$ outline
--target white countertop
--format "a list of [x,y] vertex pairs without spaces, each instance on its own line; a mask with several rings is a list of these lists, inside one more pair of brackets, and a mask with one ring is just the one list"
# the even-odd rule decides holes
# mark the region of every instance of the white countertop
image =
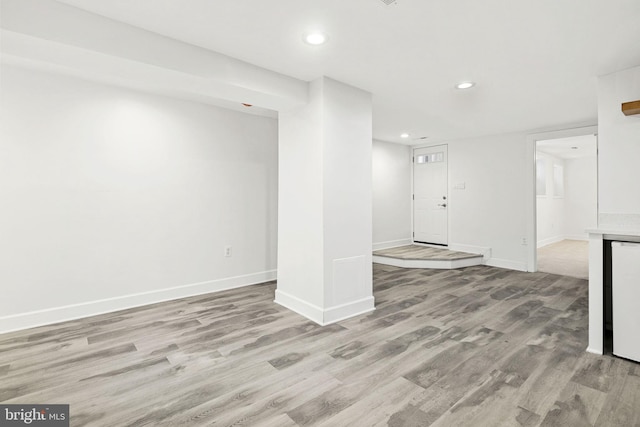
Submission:
[[640,237],[640,214],[626,214],[604,213],[599,213],[598,218],[598,227],[596,228],[585,230],[590,234],[610,235],[621,236]]
[[606,235],[625,236],[640,237],[640,229],[636,228],[614,227],[610,227],[604,226],[594,229],[587,229],[586,231],[590,234]]

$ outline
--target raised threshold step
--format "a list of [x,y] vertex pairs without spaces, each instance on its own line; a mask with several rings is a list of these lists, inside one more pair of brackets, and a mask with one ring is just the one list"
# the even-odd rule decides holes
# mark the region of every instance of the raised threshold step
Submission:
[[478,254],[447,250],[449,249],[429,247],[416,245],[407,245],[393,248],[378,250],[373,252],[373,262],[388,265],[405,268],[453,269],[478,265],[483,264],[483,256]]

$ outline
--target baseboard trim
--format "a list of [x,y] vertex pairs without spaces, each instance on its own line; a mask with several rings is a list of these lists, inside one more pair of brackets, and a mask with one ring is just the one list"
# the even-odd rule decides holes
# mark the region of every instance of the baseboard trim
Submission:
[[587,347],[586,352],[598,355],[602,355],[603,353],[603,352],[600,348],[600,350],[592,348],[593,347]]
[[580,235],[568,235],[558,236],[541,240],[537,242],[537,247],[538,249],[548,245],[556,243],[565,240],[569,240],[588,241],[588,234],[584,233],[586,234]]
[[494,258],[491,258],[485,262],[485,265],[513,270],[521,271],[526,272],[527,270],[527,264],[524,262],[519,262],[510,260]]
[[409,238],[405,239],[402,239],[390,241],[375,243],[373,245],[373,249],[374,251],[379,250],[386,249],[403,246],[410,245],[412,244],[412,240]]
[[309,319],[318,324],[323,325],[323,310],[319,307],[302,300],[279,289],[276,289],[274,302]]
[[537,243],[537,248],[539,248],[552,244],[559,242],[565,239],[565,236],[556,236],[552,237],[540,240]]
[[449,250],[463,252],[471,253],[481,255],[483,256],[483,260],[484,262],[488,261],[491,257],[491,247],[485,247],[470,245],[453,243],[449,245]]
[[571,240],[584,241],[588,241],[589,239],[588,234],[586,233],[582,235],[566,235],[564,236],[564,240]]
[[309,303],[299,298],[289,294],[276,288],[274,302],[309,319],[322,326],[328,325],[334,323],[369,312],[374,310],[374,300],[373,296],[364,298],[353,302],[332,307],[325,309]]
[[0,334],[63,322],[151,304],[209,293],[238,288],[275,280],[277,275],[277,270],[270,270],[246,275],[220,279],[147,292],[122,296],[41,310],[0,317]]
[[427,260],[405,259],[396,258],[374,255],[372,259],[374,263],[389,265],[402,268],[431,269],[454,269],[478,265],[483,264],[479,254],[477,257],[454,260]]
[[359,300],[325,309],[324,314],[324,321],[323,325],[327,325],[333,323],[373,311],[375,308],[374,296],[370,296]]

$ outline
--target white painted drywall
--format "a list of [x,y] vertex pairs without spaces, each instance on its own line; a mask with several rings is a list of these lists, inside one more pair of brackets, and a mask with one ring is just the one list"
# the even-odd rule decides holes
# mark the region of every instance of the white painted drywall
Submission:
[[[0,273],[3,294],[0,300],[0,317],[137,294],[143,295],[182,286],[274,271],[276,267],[277,193],[277,122],[273,119],[249,115],[195,103],[146,94],[62,76],[3,66],[0,143]],[[233,246],[233,257],[223,257],[224,246]]]
[[280,113],[279,153],[278,284],[275,301],[321,324],[328,323],[373,309],[371,260],[372,236],[372,137],[371,94],[322,76],[310,83],[310,103],[304,107]]
[[597,156],[592,156],[584,157],[573,159],[566,159],[564,162],[565,184],[564,211],[565,215],[564,228],[564,237],[570,239],[588,240],[588,234],[586,230],[596,228],[597,226],[597,193],[598,189],[597,178]]
[[563,240],[565,235],[565,195],[559,196],[554,193],[554,166],[560,166],[564,169],[564,161],[557,157],[541,152],[536,152],[536,160],[544,162],[546,190],[544,195],[538,195],[536,200],[537,218],[537,246],[539,247]]
[[613,214],[640,215],[640,170],[638,163],[640,156],[640,116],[625,116],[621,111],[621,103],[640,100],[640,66],[600,77],[598,81],[599,168],[599,214]]
[[[289,111],[281,112],[279,116],[278,168],[279,180],[278,203],[279,208],[278,221],[281,225],[278,230],[278,292],[284,293],[321,309],[323,305],[323,270],[324,266],[321,254],[323,249],[323,207],[322,184],[323,179],[322,160],[323,153],[321,124],[322,98],[322,86],[317,80],[310,85],[310,102],[306,106]],[[298,311],[305,310],[301,306]]]
[[411,243],[411,147],[404,145],[374,140],[372,150],[373,220],[373,245],[374,249],[386,248]]
[[227,106],[248,103],[275,110],[306,104],[307,86],[306,82],[255,66],[246,62],[153,32],[52,0],[3,0],[1,28],[3,60],[30,66],[56,70],[91,80],[120,85],[200,102],[218,104],[222,98]]
[[[546,195],[537,195],[537,246],[542,247],[565,239],[584,240],[589,239],[586,230],[597,226],[597,158],[595,154],[583,157],[564,159],[542,152],[537,152],[536,157],[546,162]],[[564,178],[564,194],[560,197],[554,193],[554,165],[562,166]]]
[[323,199],[325,304],[327,308],[351,304],[361,301],[370,301],[370,309],[373,309],[372,283],[372,97],[370,93],[329,78],[323,78],[323,105],[322,116],[324,121],[323,132],[324,147],[323,158]]
[[[640,66],[636,67],[599,77],[598,84],[598,227],[614,235],[638,237],[640,228],[640,169],[637,162],[640,157],[640,116],[625,116],[621,111],[621,103],[640,100]],[[589,261],[589,346],[588,351],[601,354],[603,350],[603,241],[606,237],[600,232],[592,232],[589,241],[590,250]]]
[[451,247],[483,247],[492,249],[487,264],[513,269],[526,270],[526,246],[522,245],[522,240],[526,235],[526,204],[527,184],[525,163],[526,153],[526,136],[522,134],[504,134],[448,142],[449,152],[449,231]]

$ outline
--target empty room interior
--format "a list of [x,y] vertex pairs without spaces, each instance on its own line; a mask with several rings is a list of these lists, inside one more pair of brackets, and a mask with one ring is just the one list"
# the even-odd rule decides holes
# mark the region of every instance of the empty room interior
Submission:
[[640,42],[639,0],[489,1],[348,0],[304,1],[0,0],[0,425],[21,425],[124,426],[230,425],[285,426],[640,426]]

